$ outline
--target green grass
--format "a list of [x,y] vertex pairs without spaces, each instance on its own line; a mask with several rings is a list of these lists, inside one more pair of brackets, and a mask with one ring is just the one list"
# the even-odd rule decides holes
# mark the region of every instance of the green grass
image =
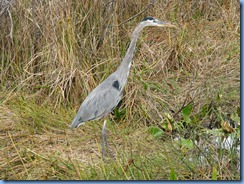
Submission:
[[[15,2],[10,7],[9,12],[5,11],[1,16],[0,71],[0,179],[5,180],[159,180],[240,180],[240,173],[237,147],[240,137],[240,35],[240,7],[238,1],[173,1],[157,2],[146,9],[148,1],[116,1],[106,4],[90,1],[75,1],[63,3],[43,2],[24,0]],[[176,25],[181,29],[145,28],[139,38],[129,77],[122,100],[115,112],[108,117],[108,143],[113,157],[104,162],[101,157],[101,132],[103,119],[87,123],[72,131],[69,126],[81,103],[90,91],[116,69],[124,56],[129,43],[131,33],[140,20],[149,15]],[[223,140],[231,135],[236,144],[229,149],[224,149],[215,142],[216,138]],[[126,23],[122,23],[144,10],[145,11]],[[8,36],[13,25],[12,39]]]

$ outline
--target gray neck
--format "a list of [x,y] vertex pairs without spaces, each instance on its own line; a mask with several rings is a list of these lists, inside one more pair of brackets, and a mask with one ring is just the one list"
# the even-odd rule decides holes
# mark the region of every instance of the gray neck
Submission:
[[144,25],[143,27],[140,23],[135,29],[132,34],[131,42],[128,49],[127,50],[125,57],[124,57],[122,62],[119,67],[116,71],[115,74],[116,72],[119,76],[121,80],[121,82],[125,84],[128,76],[131,65],[131,64],[135,49],[137,40],[140,32],[143,29]]

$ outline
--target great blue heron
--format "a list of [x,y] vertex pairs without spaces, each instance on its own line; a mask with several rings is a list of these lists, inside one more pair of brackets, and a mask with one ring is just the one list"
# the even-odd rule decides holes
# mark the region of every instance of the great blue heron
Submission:
[[[139,24],[132,33],[131,42],[124,58],[117,70],[113,73],[105,80],[101,83],[94,89],[92,91],[86,98],[81,105],[76,115],[71,124],[71,128],[77,127],[83,123],[90,120],[99,119],[104,116],[108,115],[118,104],[120,101],[122,96],[122,92],[127,80],[129,73],[131,65],[133,55],[135,50],[136,44],[140,31],[145,27],[149,26],[168,27],[177,27],[169,23],[160,21],[155,18],[151,17],[145,17]],[[102,155],[104,159],[104,143],[107,148],[106,129],[106,121],[105,119],[102,131]]]

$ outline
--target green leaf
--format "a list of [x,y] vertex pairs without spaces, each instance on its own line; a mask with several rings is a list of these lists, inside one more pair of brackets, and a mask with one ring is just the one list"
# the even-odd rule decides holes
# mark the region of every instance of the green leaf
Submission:
[[190,123],[191,121],[190,117],[189,116],[192,110],[192,107],[189,103],[187,106],[182,109],[182,113],[184,118],[184,120],[186,123]]
[[216,167],[217,166],[213,166],[212,171],[212,180],[217,180],[217,177],[218,173]]
[[237,115],[231,115],[230,119],[231,117],[231,121],[232,120],[238,124],[236,125],[240,125],[240,117]]
[[119,108],[115,108],[114,110],[114,114],[116,118],[120,119],[121,117],[121,115],[118,109]]
[[192,149],[194,148],[194,145],[192,141],[193,140],[181,138],[181,142],[182,146],[187,148]]
[[200,112],[199,113],[200,117],[202,117],[202,118],[206,116],[209,112],[209,106],[210,105],[206,104],[204,105],[203,105]]
[[158,138],[162,136],[163,135],[163,131],[159,128],[154,126],[150,126],[152,127],[149,127],[149,133],[155,137]]
[[144,89],[147,90],[148,90],[148,85],[145,81],[143,84],[144,84]]
[[182,111],[183,115],[185,116],[189,116],[191,112],[192,108],[193,107],[189,104],[183,108]]
[[118,110],[120,109],[116,108],[114,110],[114,114],[115,118],[120,119],[126,114],[126,109]]
[[236,111],[239,118],[240,116],[240,107],[237,107],[237,110]]
[[177,176],[173,168],[171,168],[170,173],[170,180],[177,180]]

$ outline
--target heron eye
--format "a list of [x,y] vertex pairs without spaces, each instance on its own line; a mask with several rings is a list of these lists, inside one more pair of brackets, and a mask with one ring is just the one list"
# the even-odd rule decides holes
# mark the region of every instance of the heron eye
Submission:
[[120,85],[117,79],[116,81],[114,81],[112,85],[115,89],[119,90],[119,85]]

